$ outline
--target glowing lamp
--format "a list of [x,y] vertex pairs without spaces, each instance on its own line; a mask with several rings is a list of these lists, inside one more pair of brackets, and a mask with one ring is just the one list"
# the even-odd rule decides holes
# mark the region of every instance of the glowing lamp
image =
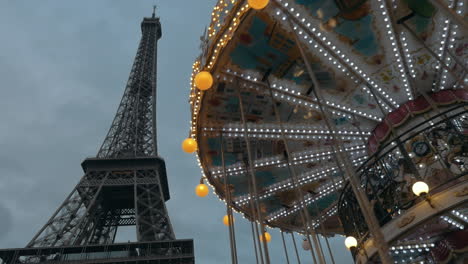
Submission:
[[207,90],[211,88],[213,84],[213,78],[210,72],[206,71],[202,71],[196,74],[194,81],[198,89],[203,90]]
[[[223,221],[224,225],[228,226],[232,223],[231,222],[228,215],[226,215],[223,217]],[[235,221],[233,215],[232,218],[232,222],[233,222]]]
[[426,183],[422,181],[417,181],[419,182],[415,182],[412,187],[412,190],[415,195],[419,196],[427,194],[429,191],[429,187]]
[[350,236],[345,239],[345,246],[349,249],[353,247],[357,247],[358,242],[357,241],[355,237],[351,236]]
[[196,195],[200,197],[204,197],[208,195],[209,191],[209,190],[208,186],[202,183],[196,186],[195,191]]
[[252,8],[256,10],[260,10],[264,8],[268,5],[269,1],[270,0],[248,0],[248,5]]
[[265,241],[268,242],[272,241],[271,240],[271,235],[267,232],[265,232],[264,235],[260,235],[260,241],[264,242],[263,241],[264,236],[265,237]]
[[182,148],[184,152],[188,153],[192,153],[197,150],[197,143],[195,139],[191,138],[186,138],[182,143]]

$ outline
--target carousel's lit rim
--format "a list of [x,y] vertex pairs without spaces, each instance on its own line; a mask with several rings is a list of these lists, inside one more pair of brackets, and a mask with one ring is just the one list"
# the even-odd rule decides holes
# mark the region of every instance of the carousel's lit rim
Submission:
[[[250,11],[247,1],[237,0],[219,0],[213,10],[211,23],[206,38],[206,54],[202,54],[200,58],[194,62],[190,85],[191,89],[189,99],[192,109],[191,129],[190,136],[195,138],[198,116],[200,109],[200,104],[203,93],[196,88],[193,82],[194,75],[201,70],[212,70],[217,62],[218,56],[234,34],[245,14]],[[333,49],[333,51],[325,44],[326,36],[320,37],[320,33],[316,33],[315,37],[319,39],[318,42],[326,52],[327,51],[334,56],[340,57],[348,62],[341,67],[338,62],[338,68],[345,68],[341,70],[349,70],[354,75],[377,90],[379,94],[379,102],[387,101],[385,105],[387,111],[394,110],[399,107],[398,103],[384,91],[372,80],[355,65],[351,62],[342,54],[337,56],[341,51]],[[306,27],[315,32],[316,28],[310,25],[310,23],[305,24],[310,17],[299,13],[294,14],[288,12],[294,10],[293,6],[294,4],[284,0],[272,0],[270,5],[278,6],[276,15],[281,17],[283,12],[292,16],[300,27]],[[400,62],[398,66],[402,74],[401,78],[405,81],[404,85],[407,90],[409,100],[413,99],[410,89],[406,80],[406,74],[403,74],[403,69],[401,63],[401,59],[398,54],[401,52],[396,52],[396,59]],[[334,105],[332,103],[326,107],[335,108],[340,111],[346,113],[346,111],[352,112],[344,106]],[[388,34],[393,46],[398,46],[393,35],[393,30],[389,30]],[[372,119],[379,122],[383,120],[379,117],[364,114],[360,116]],[[221,24],[220,18],[220,14],[226,14],[227,23]],[[380,5],[382,15],[392,17],[387,14],[385,5]],[[388,24],[386,27],[391,29],[391,22],[386,18]],[[401,43],[406,46],[404,38]],[[387,108],[387,104],[392,107],[392,109]],[[302,18],[301,22],[297,22]],[[415,70],[411,70],[412,74]]]
[[[203,54],[196,60],[192,66],[192,74],[190,80],[190,92],[189,101],[191,106],[192,118],[190,121],[190,137],[197,139],[196,131],[197,127],[198,115],[200,110],[200,106],[204,92],[197,89],[194,83],[195,75],[203,69],[210,71],[216,62],[221,49],[225,47],[234,34],[237,28],[240,24],[240,20],[246,12],[251,11],[246,1],[232,0],[230,1],[235,3],[232,8],[226,8],[221,5],[224,1],[220,0],[214,8],[212,15],[212,21],[208,33],[206,46],[207,54]],[[228,16],[230,16],[230,22],[217,30],[212,27],[215,23],[218,23],[217,15],[227,11],[228,11]],[[204,169],[200,160],[199,151],[197,151],[196,154],[197,162],[201,170],[202,178],[207,179],[207,182],[213,190],[216,190],[211,179],[207,178]],[[251,220],[252,222],[253,219],[243,212],[238,206],[234,204],[233,209],[238,213]],[[218,192],[214,192],[221,201],[227,204],[226,200]],[[207,58],[207,61],[202,65],[203,56]],[[269,227],[274,228],[272,226],[266,225]]]
[[[200,110],[200,106],[204,92],[197,89],[193,81],[196,74],[202,70],[206,70],[211,71],[215,66],[222,49],[224,49],[233,36],[247,12],[252,12],[249,7],[246,0],[219,0],[213,11],[211,24],[205,40],[205,54],[201,54],[192,66],[192,73],[190,81],[190,91],[189,102],[191,106],[192,118],[190,121],[190,137],[197,139],[197,123]],[[325,44],[326,36],[320,37],[319,31],[314,26],[307,22],[308,16],[297,13],[293,14],[293,3],[290,4],[288,0],[271,0],[270,5],[274,4],[278,8],[276,14],[279,19],[285,19],[285,14],[293,19],[295,23],[301,30],[306,28],[311,32],[315,32],[312,36],[326,53],[339,57],[340,50],[332,49]],[[336,66],[343,71],[348,70],[358,79],[374,88],[378,91],[378,103],[386,102],[385,108],[387,111],[399,108],[401,106],[386,93],[355,64],[349,61],[343,53],[340,58],[347,61]],[[406,74],[403,71],[403,67],[401,62],[404,56],[402,50],[403,49],[395,39],[391,18],[390,21],[386,18],[388,33],[392,46],[396,46],[395,57],[399,63],[398,67],[409,99],[413,101],[413,97]],[[198,150],[196,154],[198,164],[201,170],[203,178],[207,179],[206,175],[199,156]],[[383,16],[389,17],[386,5],[384,1],[380,8]],[[220,24],[219,18],[223,11],[226,15],[228,22],[224,24]],[[221,202],[227,203],[220,194],[215,192]],[[344,107],[337,106],[341,111],[351,110]],[[451,38],[447,41],[448,45],[452,45],[454,40]],[[411,64],[409,64],[411,74],[415,74]],[[400,40],[405,47],[407,45],[404,38]],[[246,216],[244,213],[234,206],[236,211]],[[380,117],[375,117],[375,121],[382,121]],[[445,70],[442,79],[446,78],[447,73]],[[213,188],[212,182],[208,179],[209,185]],[[225,3],[230,2],[232,5],[224,6]],[[384,0],[376,0],[380,3]],[[438,55],[442,56],[442,50]],[[441,90],[446,88],[442,85]],[[446,43],[441,43],[442,47]],[[219,79],[219,75],[214,77]],[[257,77],[252,79],[256,81]],[[297,30],[296,26],[293,30]]]
[[403,104],[398,108],[387,115],[380,124],[378,124],[372,132],[372,134],[369,138],[368,143],[369,150],[372,152],[376,151],[381,143],[387,138],[391,131],[391,127],[395,128],[404,124],[410,116],[427,112],[432,109],[431,103],[441,106],[448,105],[458,102],[468,102],[468,91],[463,89],[459,89],[455,90],[443,90],[428,95],[429,99],[433,102],[429,102],[424,96],[420,96]]

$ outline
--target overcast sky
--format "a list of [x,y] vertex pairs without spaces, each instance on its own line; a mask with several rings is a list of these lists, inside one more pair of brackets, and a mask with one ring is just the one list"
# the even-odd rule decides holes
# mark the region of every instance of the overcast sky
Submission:
[[[150,16],[154,0],[86,0],[74,1],[52,0],[31,1],[19,0],[0,0],[0,248],[23,247],[44,224],[77,183],[83,174],[80,164],[85,158],[95,155],[107,132],[121,98],[140,37],[140,22],[144,16]],[[189,81],[192,63],[199,52],[199,38],[208,22],[215,0],[158,0],[158,14],[161,18],[163,34],[158,50],[158,128],[159,154],[166,160],[171,196],[167,204],[177,238],[194,238],[196,263],[217,264],[230,263],[228,231],[222,222],[226,207],[212,193],[206,198],[197,198],[193,191],[200,178],[200,172],[194,156],[181,152],[180,143],[188,134],[190,113],[188,101]],[[236,213],[236,230],[240,264],[255,263],[250,225]],[[269,245],[273,263],[286,263],[279,233],[272,229],[272,241]],[[336,263],[353,263],[340,238],[331,240]],[[126,231],[118,235],[120,241],[134,240],[133,232]],[[310,253],[299,248],[303,263],[312,263]],[[291,246],[289,256],[294,256]]]

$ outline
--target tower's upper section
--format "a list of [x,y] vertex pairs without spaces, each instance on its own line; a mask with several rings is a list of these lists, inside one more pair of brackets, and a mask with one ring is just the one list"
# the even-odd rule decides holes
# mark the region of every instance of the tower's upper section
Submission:
[[154,10],[152,17],[144,18],[141,24],[142,35],[134,62],[129,77],[124,94],[110,129],[97,155],[100,158],[145,157],[157,155],[156,105],[157,92],[157,42],[161,36],[161,25],[158,17],[155,16]]
[[154,7],[152,17],[146,18],[146,16],[143,20],[141,24],[142,33],[144,34],[144,31],[147,30],[151,30],[154,28],[156,28],[156,33],[157,39],[161,38],[162,34],[161,28],[160,19],[159,17],[156,17],[155,13],[156,7]]

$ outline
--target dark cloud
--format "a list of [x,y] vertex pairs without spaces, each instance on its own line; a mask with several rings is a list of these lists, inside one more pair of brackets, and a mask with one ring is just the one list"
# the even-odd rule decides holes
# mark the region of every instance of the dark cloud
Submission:
[[[108,130],[123,92],[140,37],[140,23],[143,16],[150,16],[153,1],[108,0],[96,1],[92,0],[72,1],[47,0],[41,1],[5,0],[0,3],[0,125],[0,247],[23,247],[48,219],[82,176],[80,164],[84,158],[95,155]],[[167,204],[170,216],[178,238],[194,238],[197,262],[205,264],[230,263],[228,232],[222,221],[225,211],[224,203],[219,201],[213,193],[203,199],[195,196],[193,191],[200,178],[200,171],[193,156],[180,151],[180,143],[188,134],[190,114],[188,100],[188,87],[192,64],[199,51],[199,38],[208,22],[215,0],[172,0],[158,1],[163,30],[163,36],[159,43],[158,62],[158,134],[160,155],[166,160],[172,199]],[[236,214],[236,230],[240,263],[255,263],[249,223]],[[272,229],[273,240],[270,245],[272,263],[285,263],[280,234]],[[341,239],[330,239],[339,263],[351,263]],[[125,230],[118,238],[132,240],[131,230]],[[300,249],[303,261],[310,263],[311,254]],[[292,243],[288,239],[289,255],[293,255]]]

